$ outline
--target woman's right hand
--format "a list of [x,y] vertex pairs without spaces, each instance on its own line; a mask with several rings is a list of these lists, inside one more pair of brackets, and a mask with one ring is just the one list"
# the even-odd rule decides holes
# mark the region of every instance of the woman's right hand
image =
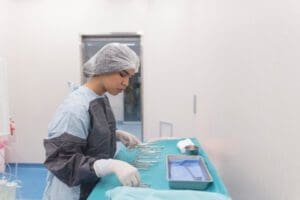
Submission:
[[139,173],[137,169],[131,165],[125,162],[120,160],[110,159],[101,159],[94,162],[93,166],[97,176],[102,177],[107,175],[111,173],[115,173],[122,185],[127,186],[139,186],[140,184],[140,177]]

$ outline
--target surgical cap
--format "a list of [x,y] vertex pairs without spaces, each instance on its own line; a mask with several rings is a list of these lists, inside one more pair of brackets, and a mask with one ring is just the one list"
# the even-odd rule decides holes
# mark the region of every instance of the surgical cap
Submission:
[[128,47],[127,45],[118,43],[109,43],[103,47],[92,57],[83,65],[83,72],[86,77],[91,77],[97,75],[114,72],[116,72],[127,69],[134,69],[136,73],[137,72],[139,67],[139,59],[135,52]]

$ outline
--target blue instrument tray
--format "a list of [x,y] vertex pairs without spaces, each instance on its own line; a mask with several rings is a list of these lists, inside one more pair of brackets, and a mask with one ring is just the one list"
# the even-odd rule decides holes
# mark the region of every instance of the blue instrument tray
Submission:
[[190,189],[203,190],[213,181],[211,176],[205,164],[204,160],[201,156],[183,155],[167,155],[166,163],[167,169],[167,179],[169,183],[170,188],[179,189]]

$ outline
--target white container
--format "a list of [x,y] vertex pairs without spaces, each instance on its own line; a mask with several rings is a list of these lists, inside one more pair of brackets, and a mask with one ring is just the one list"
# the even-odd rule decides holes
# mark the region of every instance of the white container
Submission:
[[2,200],[7,199],[7,192],[6,188],[7,180],[3,179],[1,179],[0,182],[0,199]]
[[16,200],[16,193],[17,183],[13,182],[8,182],[6,185],[7,195],[6,199],[9,200]]

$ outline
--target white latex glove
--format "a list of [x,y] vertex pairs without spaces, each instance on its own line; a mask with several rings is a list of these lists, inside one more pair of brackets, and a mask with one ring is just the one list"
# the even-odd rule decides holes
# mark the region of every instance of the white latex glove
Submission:
[[141,143],[139,139],[135,136],[125,131],[117,130],[116,131],[116,135],[117,139],[118,139],[128,148],[132,148]]
[[102,177],[107,175],[111,173],[115,173],[122,185],[127,186],[139,186],[140,184],[140,176],[138,171],[136,168],[125,162],[120,160],[110,159],[101,159],[94,162],[93,167],[98,177]]

